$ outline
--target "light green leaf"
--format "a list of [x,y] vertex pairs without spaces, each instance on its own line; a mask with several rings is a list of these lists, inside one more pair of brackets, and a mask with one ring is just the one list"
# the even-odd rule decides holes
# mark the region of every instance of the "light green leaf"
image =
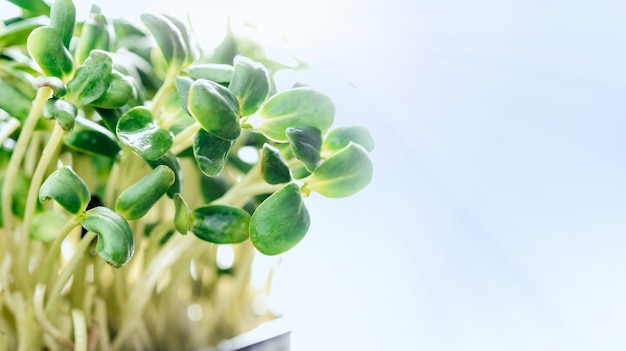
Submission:
[[66,210],[72,214],[76,214],[84,212],[90,200],[91,195],[84,181],[68,166],[64,166],[54,171],[44,182],[40,188],[39,193],[39,199],[42,203],[50,199],[53,199]]
[[226,162],[228,154],[234,142],[235,141],[229,141],[218,138],[200,128],[194,139],[193,150],[194,157],[199,168],[206,176],[214,176],[219,175],[222,171]]
[[177,27],[168,19],[163,16],[159,16],[150,14],[141,14],[141,20],[155,39],[156,43],[169,66],[179,67],[186,61],[186,49],[183,36]]
[[154,119],[150,110],[142,106],[138,106],[129,110],[120,117],[116,129],[116,133],[120,141],[131,148],[135,152],[142,157],[148,160],[156,160],[163,156],[170,148],[173,143],[173,134],[169,131],[159,128]]
[[90,11],[89,18],[82,24],[82,29],[74,55],[76,64],[81,65],[87,58],[93,50],[100,50],[109,51],[111,43],[107,18],[102,14],[101,10],[98,6],[93,5]]
[[250,223],[250,238],[255,247],[262,253],[268,255],[277,255],[285,252],[289,250],[302,240],[308,230],[310,223],[310,219],[308,211],[305,206],[298,186],[294,183],[289,183],[266,199],[258,207],[253,214]]
[[174,183],[175,175],[173,171],[168,166],[157,166],[147,175],[129,187],[119,196],[115,207],[115,211],[127,219],[132,220],[138,219],[144,216],[167,191],[170,186]]
[[29,235],[31,239],[46,242],[53,240],[59,233],[61,229],[68,221],[68,217],[64,214],[52,209],[51,209],[38,213],[33,217],[31,229]]
[[221,139],[228,140],[234,140],[240,135],[241,129],[239,123],[239,106],[235,96],[226,88],[216,83],[206,80],[201,79],[194,82],[189,90],[187,106],[191,114],[199,123],[203,129]]
[[301,161],[302,161],[308,171],[312,172],[319,166],[321,158],[320,154],[322,143],[322,135],[320,130],[315,127],[304,126],[302,127],[288,127],[286,130],[286,134],[289,140],[290,147],[294,155]]
[[23,94],[13,86],[0,78],[0,109],[6,111],[10,115],[22,122],[24,122],[32,106],[32,100]]
[[78,68],[74,76],[67,86],[68,92],[66,99],[80,108],[96,100],[106,92],[111,82],[112,72],[112,59],[108,54],[100,50],[93,50],[82,66]]
[[48,24],[48,19],[44,16],[27,18],[11,23],[4,28],[0,34],[0,49],[13,46],[20,46],[26,43],[29,35],[34,29]]
[[231,82],[233,76],[234,68],[233,66],[225,64],[207,63],[202,63],[198,64],[194,64],[187,68],[184,72],[190,76],[193,80],[202,79],[212,81],[216,83],[227,84]]
[[175,84],[176,88],[181,104],[182,109],[189,115],[191,115],[187,105],[189,91],[194,81],[188,77],[177,76],[175,79]]
[[263,177],[266,182],[270,184],[278,184],[287,183],[292,180],[291,173],[289,167],[278,149],[266,143],[262,146],[261,153],[260,152],[261,172]]
[[373,172],[373,166],[364,148],[357,144],[351,143],[348,146],[334,154],[320,165],[311,176],[305,179],[305,188],[331,198],[340,198],[350,196],[364,188],[371,180]]
[[259,113],[262,119],[262,123],[257,129],[269,138],[276,141],[287,142],[288,140],[285,132],[288,127],[295,127],[308,126],[315,127],[324,132],[331,126],[334,120],[335,107],[330,98],[325,95],[313,90],[306,88],[296,88],[275,95],[269,98],[263,106]]
[[68,50],[73,35],[76,18],[76,9],[72,0],[54,0],[51,7],[50,14],[50,26],[58,31],[62,39],[64,45]]
[[243,242],[248,238],[248,231],[250,219],[250,214],[239,208],[221,205],[208,205],[196,209],[193,213],[193,217],[192,232],[201,239],[210,242],[220,244],[231,244]]
[[134,239],[132,231],[127,221],[116,213],[105,207],[96,207],[86,212],[85,217],[81,220],[81,225],[89,231],[94,232],[98,235],[96,247],[96,251],[107,263],[116,268],[119,268],[126,264],[132,257],[134,252]]
[[375,144],[374,139],[366,128],[359,126],[350,126],[348,127],[342,127],[331,130],[324,139],[322,147],[324,152],[335,152],[340,150],[347,146],[351,141],[362,146],[367,150],[371,152],[374,148]]
[[73,64],[71,56],[68,50],[64,46],[61,36],[53,27],[46,26],[36,28],[32,31],[27,40],[27,48],[30,55],[40,67],[45,75],[58,77],[63,80],[70,75],[73,69]]
[[55,98],[49,98],[46,102],[43,108],[42,114],[45,119],[53,119],[66,131],[70,131],[74,128],[76,116],[77,116],[78,110],[73,104],[61,99]]
[[50,7],[45,1],[41,0],[7,0],[10,2],[20,7],[25,10],[34,14],[41,15],[46,15],[46,16],[50,14]]
[[240,111],[241,116],[248,116],[253,114],[258,110],[269,94],[270,90],[270,81],[268,72],[263,65],[244,57],[241,57],[236,60],[232,79],[229,85],[229,90],[236,96],[239,103]]
[[109,85],[105,92],[96,99],[90,103],[91,106],[110,109],[122,107],[128,103],[129,101],[137,98],[137,91],[130,77],[127,76],[114,69],[111,71],[111,80]]
[[190,230],[192,219],[192,213],[189,207],[185,201],[179,193],[176,193],[173,198],[175,206],[174,226],[178,232],[184,235]]

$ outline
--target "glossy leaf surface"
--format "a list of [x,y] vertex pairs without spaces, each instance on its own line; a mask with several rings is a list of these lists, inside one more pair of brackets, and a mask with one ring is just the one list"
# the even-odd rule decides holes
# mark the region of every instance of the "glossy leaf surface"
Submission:
[[240,111],[240,116],[249,116],[256,112],[265,100],[270,92],[270,85],[269,74],[263,65],[241,56],[235,63],[233,75],[232,79],[229,85],[229,90],[236,96],[239,103]]
[[255,247],[262,253],[268,255],[275,255],[283,253],[294,247],[305,235],[308,230],[310,223],[310,218],[301,196],[299,187],[294,183],[290,183],[279,190],[263,201],[255,211],[252,216],[250,224],[250,238]]
[[45,242],[53,240],[59,233],[60,229],[65,225],[69,218],[64,214],[52,209],[50,209],[42,212],[38,213],[33,217],[31,229],[29,235],[31,239]]
[[305,179],[306,188],[327,197],[334,198],[340,198],[352,195],[364,188],[371,181],[373,170],[373,166],[364,148],[356,144],[352,143],[346,147],[333,155],[322,163],[311,176]]
[[97,99],[105,93],[109,86],[111,81],[112,63],[111,57],[105,52],[98,50],[93,50],[82,66],[78,68],[74,76],[67,86],[68,92],[66,99],[71,102],[75,103],[79,108],[84,106]]
[[76,9],[72,0],[54,0],[51,6],[50,15],[50,26],[58,31],[61,37],[64,45],[68,50],[70,47],[70,42],[73,36],[76,17]]
[[57,77],[63,79],[69,75],[73,69],[73,64],[71,56],[69,52],[65,47],[62,39],[60,35],[54,28],[47,26],[43,26],[33,30],[29,36],[27,42],[27,46],[29,54],[36,62],[42,70],[45,75]]
[[71,148],[88,154],[105,156],[111,158],[116,158],[121,149],[117,143],[115,135],[102,126],[84,118],[78,117],[73,131],[65,136],[63,143]]
[[138,219],[144,216],[167,191],[174,182],[175,178],[174,172],[168,166],[158,166],[152,170],[149,174],[142,178],[122,192],[116,201],[115,211],[127,219],[132,220]]
[[199,123],[203,129],[221,139],[228,140],[235,140],[240,134],[241,129],[239,123],[239,107],[236,97],[226,88],[216,83],[206,80],[197,80],[192,85],[189,91],[187,105],[191,114]]
[[325,137],[322,148],[324,152],[336,152],[347,146],[351,141],[362,146],[367,150],[371,152],[375,146],[374,140],[370,133],[366,128],[359,126],[351,126],[347,127],[342,127],[331,130]]
[[234,207],[219,205],[208,205],[196,209],[193,213],[193,218],[192,232],[201,239],[210,242],[220,244],[230,244],[239,243],[244,241],[249,237],[248,231],[250,219],[250,215],[242,209]]
[[260,157],[262,175],[265,181],[270,184],[279,184],[291,182],[291,173],[289,167],[278,149],[268,144],[264,144],[261,150]]
[[268,99],[261,109],[259,113],[262,118],[262,123],[257,129],[269,138],[277,141],[286,142],[288,139],[285,132],[288,127],[295,127],[308,126],[315,127],[324,132],[331,126],[334,120],[335,107],[329,97],[314,90],[306,88],[297,88],[280,93],[273,96]]
[[43,183],[39,191],[39,200],[42,202],[53,199],[67,211],[72,214],[77,214],[83,212],[86,208],[90,200],[91,195],[84,181],[68,166],[64,166],[54,171]]
[[97,233],[98,237],[96,247],[96,251],[107,263],[116,268],[122,267],[132,258],[134,251],[134,237],[128,222],[118,214],[105,207],[95,207],[87,212],[81,222],[82,226],[89,231]]
[[199,168],[206,176],[215,176],[221,173],[227,160],[228,154],[234,142],[221,139],[201,129],[197,133],[194,140],[193,149],[194,157]]
[[192,213],[189,207],[185,201],[179,193],[176,193],[173,198],[175,207],[174,226],[177,231],[183,235],[187,234],[190,229],[192,220]]
[[151,33],[157,44],[167,63],[177,67],[183,64],[186,59],[186,50],[183,37],[178,29],[172,22],[163,16],[159,16],[151,14],[141,14],[141,20]]
[[286,129],[286,134],[289,140],[290,147],[295,157],[302,161],[308,171],[312,172],[319,166],[321,158],[320,154],[322,145],[322,135],[320,130],[314,127],[304,126],[302,127],[290,127]]
[[163,156],[169,149],[173,142],[173,134],[169,131],[159,128],[156,123],[149,109],[142,107],[136,107],[131,109],[121,116],[116,127],[116,134],[121,141],[142,157],[148,160],[155,160]]

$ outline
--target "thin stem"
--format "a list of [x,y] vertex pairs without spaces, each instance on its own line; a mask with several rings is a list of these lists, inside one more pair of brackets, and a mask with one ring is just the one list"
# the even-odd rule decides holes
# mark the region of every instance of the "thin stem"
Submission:
[[38,91],[32,107],[25,122],[9,162],[2,187],[2,212],[3,224],[7,234],[12,235],[13,231],[12,200],[13,191],[15,179],[24,156],[44,105],[51,94],[51,89],[47,87],[41,87]]
[[81,310],[77,309],[72,309],[71,313],[72,317],[74,332],[74,338],[75,344],[74,351],[87,351],[88,342],[87,337],[87,329],[86,325],[85,316]]
[[105,351],[111,351],[111,343],[109,337],[108,323],[106,307],[105,301],[100,298],[96,298],[95,307],[96,320],[101,330],[99,342],[100,350]]
[[70,340],[49,321],[47,317],[43,307],[43,303],[46,287],[44,284],[38,284],[35,289],[34,300],[34,306],[35,316],[37,320],[43,329],[44,332],[48,334],[60,345],[70,350],[74,348],[74,343]]
[[50,277],[54,264],[58,257],[62,243],[72,230],[79,226],[80,222],[80,218],[78,216],[74,216],[64,225],[48,250],[46,257],[44,261],[42,261],[44,265],[38,278],[39,283],[46,283]]
[[81,263],[84,254],[87,250],[92,241],[97,235],[95,232],[88,232],[81,240],[76,248],[74,254],[61,273],[58,280],[55,283],[53,287],[47,304],[46,305],[46,313],[50,314],[53,308],[57,308],[58,300],[61,296],[61,292],[66,283],[67,283],[75,270]]
[[152,104],[150,109],[153,115],[159,117],[162,107],[166,100],[169,94],[173,91],[174,87],[175,78],[179,72],[179,68],[174,67],[176,66],[171,66],[166,75],[164,82],[155,95],[152,100]]
[[9,137],[19,128],[20,124],[19,120],[15,118],[10,118],[8,122],[0,129],[0,145],[4,144],[4,143],[8,137]]
[[175,155],[183,151],[193,145],[195,135],[201,127],[198,122],[195,122],[177,134],[174,138],[172,146],[170,149],[171,153]]

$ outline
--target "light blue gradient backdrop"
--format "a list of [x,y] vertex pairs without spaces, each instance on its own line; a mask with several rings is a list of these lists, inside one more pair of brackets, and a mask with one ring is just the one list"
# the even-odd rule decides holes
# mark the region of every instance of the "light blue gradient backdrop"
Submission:
[[[360,124],[370,128],[378,143],[372,155],[376,172],[371,186],[351,199],[329,200],[314,196],[307,202],[314,222],[302,245],[284,256],[275,293],[294,326],[294,351],[333,350],[495,350],[605,350],[626,349],[626,171],[625,162],[626,140],[626,3],[615,1],[355,1],[204,1],[108,1],[100,4],[106,13],[137,20],[140,12],[170,12],[183,17],[188,9],[203,41],[219,40],[214,21],[226,14],[251,18],[288,37],[291,50],[314,67],[305,77],[308,83],[332,96],[338,104],[338,125]],[[79,1],[80,14],[84,17],[90,4]]]

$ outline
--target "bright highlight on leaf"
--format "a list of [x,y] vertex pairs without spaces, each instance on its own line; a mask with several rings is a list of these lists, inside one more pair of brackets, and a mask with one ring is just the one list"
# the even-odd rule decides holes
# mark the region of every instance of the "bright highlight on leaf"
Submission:
[[201,129],[196,134],[193,146],[193,152],[196,163],[201,171],[208,176],[215,176],[220,174],[224,167],[230,150],[234,142],[221,139]]
[[197,120],[204,130],[212,134],[221,139],[228,140],[234,140],[240,135],[239,114],[239,106],[236,97],[226,88],[216,83],[206,80],[201,79],[194,82],[191,86],[188,95],[187,107],[193,117]]
[[156,160],[163,156],[170,148],[173,142],[173,134],[169,131],[159,128],[155,122],[152,114],[149,109],[142,107],[136,107],[131,109],[121,116],[116,127],[116,133],[121,142],[125,144],[142,157],[148,160]]
[[193,222],[191,230],[199,238],[206,241],[219,244],[231,244],[243,242],[248,238],[249,234],[248,230],[250,219],[250,215],[245,211],[239,208],[235,207],[220,205],[208,205],[196,209],[193,213]]

